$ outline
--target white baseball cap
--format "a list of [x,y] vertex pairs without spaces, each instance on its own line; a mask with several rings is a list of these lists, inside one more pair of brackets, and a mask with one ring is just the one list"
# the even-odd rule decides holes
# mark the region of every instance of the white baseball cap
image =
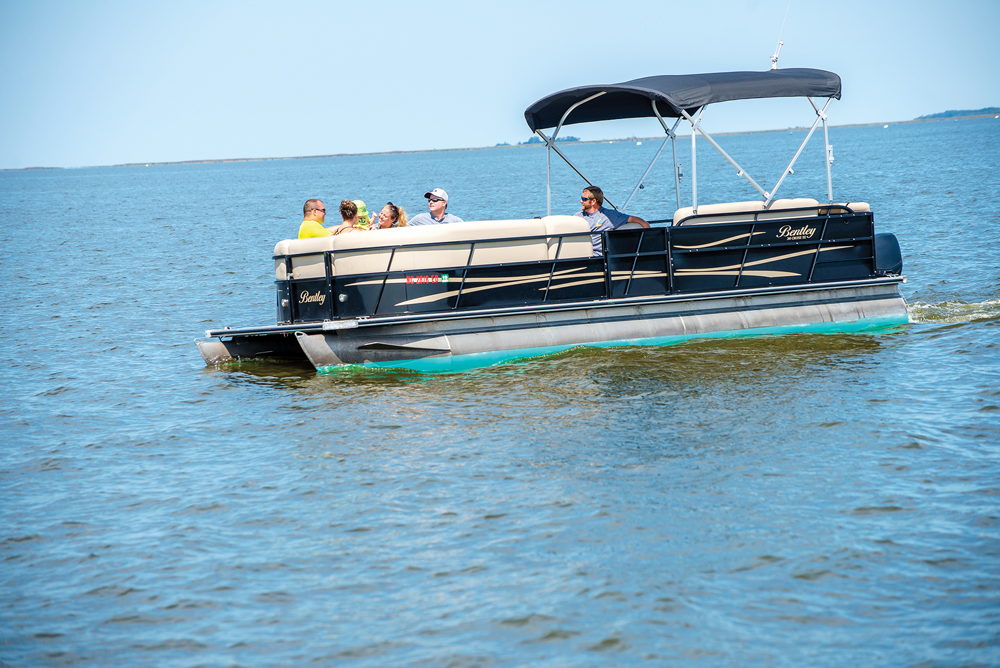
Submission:
[[449,198],[447,192],[440,188],[435,188],[430,191],[425,193],[424,197],[428,199],[432,197],[441,198],[447,202]]

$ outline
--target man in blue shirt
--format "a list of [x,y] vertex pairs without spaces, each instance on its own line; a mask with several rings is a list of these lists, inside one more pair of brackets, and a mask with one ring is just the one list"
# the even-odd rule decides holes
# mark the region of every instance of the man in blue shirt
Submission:
[[625,214],[616,210],[603,207],[604,197],[602,189],[596,186],[591,185],[582,190],[581,201],[581,211],[575,214],[585,219],[588,223],[592,232],[593,256],[599,256],[603,254],[603,244],[601,232],[613,230],[627,223],[635,223],[647,229],[650,224],[641,218]]
[[407,222],[408,226],[452,223],[461,222],[465,222],[460,217],[447,213],[448,196],[447,192],[440,188],[436,188],[424,194],[428,201],[428,205],[429,211],[416,215]]

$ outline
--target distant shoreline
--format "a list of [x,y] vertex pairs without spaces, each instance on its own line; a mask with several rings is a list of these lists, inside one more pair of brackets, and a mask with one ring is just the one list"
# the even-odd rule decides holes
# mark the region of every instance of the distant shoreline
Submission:
[[[133,162],[108,165],[91,165],[80,167],[47,167],[41,166],[17,168],[0,168],[0,171],[11,171],[73,169],[99,167],[128,167],[246,162],[269,161],[387,155],[396,155],[456,151],[468,151],[490,149],[527,149],[544,147],[545,143],[531,143],[529,144],[505,144],[490,146],[430,149],[397,150],[354,153],[341,153],[276,157],[258,157],[184,160],[178,161],[144,162]],[[958,116],[914,119],[910,120],[870,122],[834,125],[829,128],[863,127],[949,121],[993,117],[995,113],[986,113]],[[593,144],[613,142],[659,140],[664,136],[656,136],[613,138],[567,142],[564,144]],[[806,130],[806,126],[794,126],[786,128],[713,133],[713,136],[722,136]],[[688,137],[690,134],[678,134],[678,137]]]

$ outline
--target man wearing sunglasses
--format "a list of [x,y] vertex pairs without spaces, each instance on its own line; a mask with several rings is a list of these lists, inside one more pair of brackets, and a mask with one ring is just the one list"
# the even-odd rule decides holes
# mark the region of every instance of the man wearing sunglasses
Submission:
[[409,226],[453,223],[464,222],[460,217],[446,212],[448,201],[448,195],[446,191],[440,188],[435,188],[424,195],[428,202],[428,211],[414,216],[408,223]]
[[601,232],[613,230],[628,223],[635,223],[641,227],[648,228],[650,224],[641,218],[603,207],[604,197],[602,189],[596,186],[591,185],[582,190],[581,201],[581,211],[576,214],[588,221],[592,233],[593,255],[598,256],[603,254],[603,240]]
[[325,215],[326,211],[324,203],[318,199],[309,199],[304,203],[303,208],[304,219],[300,225],[298,235],[298,239],[307,238],[329,236],[331,232],[321,224],[325,221]]

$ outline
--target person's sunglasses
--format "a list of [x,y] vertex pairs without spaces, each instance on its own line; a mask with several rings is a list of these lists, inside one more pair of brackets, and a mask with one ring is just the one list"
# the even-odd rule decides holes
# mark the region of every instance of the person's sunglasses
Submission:
[[588,197],[582,196],[580,197],[581,201],[586,201],[593,200],[596,198],[592,197]]
[[428,202],[440,202],[445,201],[444,199],[440,198],[429,198]]

